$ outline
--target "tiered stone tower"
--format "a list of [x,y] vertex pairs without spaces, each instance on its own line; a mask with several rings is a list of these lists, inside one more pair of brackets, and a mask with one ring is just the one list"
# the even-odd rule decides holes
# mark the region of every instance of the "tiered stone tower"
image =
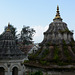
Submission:
[[44,31],[44,39],[42,43],[40,44],[45,44],[50,43],[55,44],[58,43],[56,44],[61,43],[62,43],[62,39],[63,41],[64,39],[67,44],[71,42],[73,39],[73,32],[71,32],[68,28],[66,23],[64,22],[62,22],[62,18],[60,17],[59,8],[57,5],[57,12],[55,18],[54,17],[52,24],[51,22],[48,29],[45,33]]
[[7,28],[6,32],[3,33],[2,36],[0,40],[0,59],[23,59],[25,55],[24,54],[21,50],[19,50],[17,46],[15,40],[15,36],[14,38],[12,33],[11,35],[11,30],[9,28],[9,23],[8,25],[8,30]]
[[23,75],[24,65],[22,63],[25,57],[24,53],[20,50],[19,49],[16,44],[15,37],[14,37],[12,33],[11,35],[11,31],[9,27],[9,23],[8,26],[8,27],[6,31],[1,35],[0,40],[0,75]]
[[[75,61],[75,43],[73,37],[73,32],[69,30],[66,23],[62,21],[62,18],[60,17],[59,8],[57,5],[57,9],[55,18],[54,18],[52,23],[49,24],[49,27],[47,31],[45,32],[44,33],[44,37],[43,41],[39,44],[40,48],[38,50],[35,54],[31,54],[29,57],[29,60],[34,60],[32,61],[36,60],[39,64],[40,63],[46,62],[52,64],[50,63],[54,64],[53,63],[60,65],[60,64],[63,65],[67,63],[74,63]],[[43,62],[40,62],[41,61]]]

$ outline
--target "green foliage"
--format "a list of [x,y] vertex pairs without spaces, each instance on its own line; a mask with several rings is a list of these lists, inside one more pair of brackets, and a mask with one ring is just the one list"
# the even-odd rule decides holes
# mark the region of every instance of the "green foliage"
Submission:
[[51,44],[51,42],[49,42],[45,44],[47,45],[45,46],[50,46]]
[[46,57],[47,54],[48,56],[49,50],[47,49],[46,48],[42,54],[42,58]]
[[58,64],[60,66],[68,65],[69,63],[61,61],[58,61],[57,65]]
[[22,39],[23,44],[26,45],[32,44],[32,39],[33,35],[35,32],[35,30],[34,29],[29,27],[30,26],[24,26],[21,31],[20,38],[21,41]]
[[47,61],[40,60],[39,63],[43,65],[47,65]]
[[69,32],[69,29],[67,28],[66,27],[65,32]]
[[54,52],[54,58],[52,58],[56,61],[60,60],[59,59],[59,48],[56,46],[55,45]]
[[[39,49],[35,54],[33,53],[29,55],[30,57],[35,58],[39,56],[39,55],[42,51],[42,49]],[[41,57],[40,56],[41,60],[45,58],[46,56],[47,54],[48,56],[49,50],[47,49],[45,49],[43,53],[40,55]]]
[[65,32],[70,33],[72,32],[68,30],[70,29],[66,28],[64,31],[60,30],[61,33],[67,33]]
[[73,48],[74,45],[74,41],[71,41],[70,43]]
[[66,43],[65,40],[62,40],[64,46],[65,45],[66,47]]
[[39,49],[35,54],[33,53],[29,55],[30,57],[35,58],[38,56],[42,49]]
[[75,54],[75,49],[73,45],[72,48],[72,50]]
[[71,47],[73,52],[75,53],[75,45],[73,40],[71,43],[70,41]]
[[50,63],[49,62],[44,60],[40,60],[39,63],[42,65],[49,65]]
[[71,57],[69,51],[68,52],[68,47],[65,41],[63,39],[63,47],[64,53],[67,58],[68,61],[71,61]]
[[[21,43],[22,41],[23,46],[24,45],[32,44],[32,40],[34,39],[32,39],[35,32],[35,30],[34,29],[29,27],[30,26],[24,26],[21,31],[22,32],[17,35],[16,36],[16,32],[17,32],[15,27],[14,26],[10,24],[9,27],[11,31],[11,32],[15,38],[16,39],[16,43],[18,43],[19,39]],[[1,39],[3,33],[7,30],[8,26],[6,26],[4,30],[5,30],[0,36]]]
[[34,72],[29,75],[43,75],[42,71],[36,71],[38,72]]
[[68,50],[67,46],[63,45],[64,53],[67,58],[68,61],[71,61],[71,57],[68,51]]
[[30,61],[28,60],[24,60],[24,63],[28,63]]

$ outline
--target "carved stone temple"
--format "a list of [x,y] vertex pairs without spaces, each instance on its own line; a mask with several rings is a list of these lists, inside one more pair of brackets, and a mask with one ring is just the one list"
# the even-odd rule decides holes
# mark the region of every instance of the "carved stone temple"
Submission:
[[44,33],[44,37],[43,41],[39,44],[40,48],[38,50],[35,54],[31,54],[29,57],[29,63],[25,63],[26,66],[29,67],[30,71],[32,66],[33,69],[33,67],[36,68],[34,67],[38,68],[43,69],[46,71],[59,70],[57,71],[62,70],[69,70],[67,71],[75,70],[75,42],[73,38],[73,32],[69,30],[66,23],[64,22],[63,21],[63,20],[60,15],[59,10],[59,6],[57,6],[57,9],[55,19],[54,17],[53,22],[50,23],[49,26],[48,30],[45,32]]
[[52,23],[49,24],[49,27],[47,31],[45,32],[44,33],[44,39],[42,43],[40,44],[45,44],[49,43],[54,44],[62,44],[63,40],[67,43],[65,44],[69,44],[73,39],[73,32],[71,32],[68,28],[66,23],[62,21],[62,18],[60,17],[59,8],[57,5],[57,12],[55,18],[54,18]]
[[0,75],[23,75],[24,67],[23,63],[22,65],[23,60],[25,57],[24,53],[22,52],[20,51],[22,50],[19,50],[16,44],[15,37],[14,37],[12,33],[11,35],[11,30],[9,29],[9,25],[8,23],[8,27],[6,31],[1,35],[0,40]]

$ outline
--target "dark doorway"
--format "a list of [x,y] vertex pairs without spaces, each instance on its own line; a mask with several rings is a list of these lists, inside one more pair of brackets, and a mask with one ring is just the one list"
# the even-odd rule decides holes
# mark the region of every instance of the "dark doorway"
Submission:
[[18,75],[18,68],[16,67],[15,66],[12,70],[12,75]]
[[5,75],[5,72],[3,67],[0,67],[0,75]]

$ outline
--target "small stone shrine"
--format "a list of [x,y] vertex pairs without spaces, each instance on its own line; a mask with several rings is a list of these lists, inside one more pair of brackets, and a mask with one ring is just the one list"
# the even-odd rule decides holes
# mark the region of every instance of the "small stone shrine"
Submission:
[[9,27],[10,24],[8,24],[8,27],[6,31],[1,35],[0,40],[0,75],[23,75],[24,67],[23,63],[22,65],[23,60],[25,57],[24,53],[20,50],[18,48],[16,44],[15,37],[14,37],[12,33],[11,35],[11,31]]

